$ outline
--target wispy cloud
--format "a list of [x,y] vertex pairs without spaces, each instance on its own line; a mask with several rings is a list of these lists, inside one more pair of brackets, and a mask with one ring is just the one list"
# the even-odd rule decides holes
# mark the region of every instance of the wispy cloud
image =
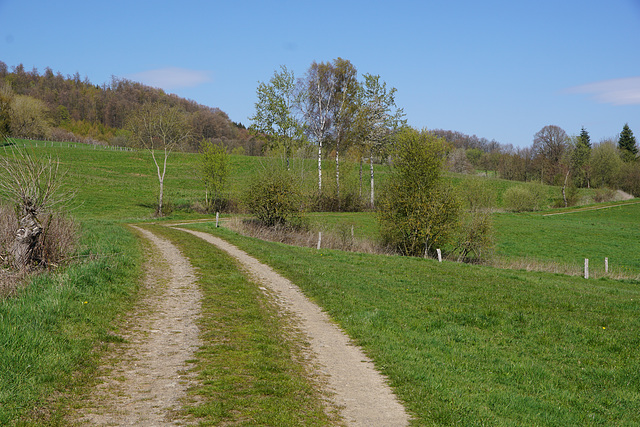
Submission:
[[601,81],[574,87],[567,89],[566,92],[576,94],[590,94],[597,102],[616,105],[633,105],[640,104],[640,77],[631,77],[629,78],[624,78]]
[[141,82],[147,85],[164,89],[169,90],[186,87],[194,87],[212,80],[210,73],[206,71],[191,70],[182,68],[172,67],[162,69],[150,70],[137,73],[127,76],[132,80]]

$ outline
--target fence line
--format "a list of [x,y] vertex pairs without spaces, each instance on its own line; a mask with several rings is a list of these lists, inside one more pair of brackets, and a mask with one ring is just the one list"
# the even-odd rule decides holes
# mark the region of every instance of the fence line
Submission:
[[[48,139],[36,139],[20,137],[14,137],[6,139],[12,141],[14,145],[18,147],[27,148],[28,144],[24,141],[31,141],[34,148],[58,147],[63,148],[82,148],[98,150],[97,149],[108,151],[122,151],[133,152],[140,150],[138,149],[130,147],[96,144],[76,141],[60,141]],[[16,140],[23,140],[20,142]]]

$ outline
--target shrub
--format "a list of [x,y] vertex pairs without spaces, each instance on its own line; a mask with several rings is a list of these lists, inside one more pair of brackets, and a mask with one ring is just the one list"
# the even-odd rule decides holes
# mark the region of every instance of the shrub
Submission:
[[630,162],[624,164],[621,168],[619,177],[620,187],[623,191],[633,195],[635,197],[640,197],[640,162]]
[[388,184],[381,195],[378,207],[378,214],[383,240],[404,255],[418,256],[435,253],[436,249],[446,246],[449,237],[457,227],[460,208],[460,203],[452,188],[441,181],[441,174],[444,157],[444,141],[425,131],[419,132],[412,129],[405,129],[398,135],[395,150],[394,168]]
[[507,210],[514,212],[528,212],[540,210],[543,206],[543,202],[546,198],[544,186],[535,182],[524,186],[523,185],[511,187],[504,192],[503,199],[504,205]]
[[472,212],[485,211],[489,211],[495,206],[496,200],[496,195],[494,190],[487,184],[486,180],[479,178],[466,178],[460,187],[461,198],[465,208]]
[[460,222],[456,243],[455,251],[459,261],[476,262],[481,261],[485,261],[491,258],[493,246],[493,229],[490,212],[474,211],[464,216]]
[[595,203],[609,202],[614,200],[616,196],[616,191],[612,189],[608,188],[599,188],[601,189],[596,189],[593,198]]
[[248,209],[263,225],[267,226],[284,225],[300,214],[301,210],[301,200],[295,179],[290,172],[282,168],[274,167],[265,170],[254,177],[250,184],[248,189],[244,195],[244,201]]

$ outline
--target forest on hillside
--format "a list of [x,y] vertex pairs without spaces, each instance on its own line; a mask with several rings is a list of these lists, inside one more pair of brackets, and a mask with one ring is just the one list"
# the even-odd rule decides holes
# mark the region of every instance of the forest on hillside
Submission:
[[[339,58],[332,63],[313,63],[305,78],[298,81],[285,67],[257,88],[256,112],[251,129],[233,121],[219,108],[206,106],[137,82],[113,76],[110,82],[97,85],[77,74],[64,76],[48,67],[41,73],[35,68],[28,72],[22,64],[10,67],[0,60],[0,134],[11,137],[83,142],[93,144],[125,146],[133,144],[127,121],[145,105],[158,104],[181,111],[187,124],[189,137],[184,139],[178,148],[185,151],[198,151],[203,140],[224,145],[229,153],[259,156],[284,144],[289,156],[293,147],[318,145],[318,137],[327,145],[321,156],[338,158],[338,147],[342,152],[355,145],[351,139],[363,139],[362,129],[353,130],[354,119],[343,120],[344,112],[327,118],[320,135],[314,135],[313,121],[299,120],[288,100],[298,89],[298,83],[307,84],[314,65],[321,71],[329,71],[337,80],[334,89],[345,85],[347,80],[353,80],[355,89],[334,94],[334,104],[348,95],[357,101],[361,93],[387,91],[384,82],[377,76],[364,74],[364,82],[357,81],[357,71],[349,61]],[[431,129],[431,133],[448,142],[446,154],[448,170],[458,173],[478,173],[518,181],[536,181],[563,186],[622,189],[636,196],[640,195],[640,164],[637,145],[632,130],[625,124],[618,137],[592,142],[586,128],[572,134],[554,125],[547,125],[535,134],[531,147],[515,147],[492,140],[451,130]],[[389,129],[384,133],[369,132],[369,142],[361,142],[377,149],[376,154],[358,151],[352,158],[366,156],[371,161],[382,162],[390,154],[381,148],[392,133]],[[288,126],[271,122],[277,112],[289,120]],[[288,83],[290,93],[276,95],[283,83]],[[393,99],[394,88],[389,88],[385,95]],[[285,112],[278,112],[277,105],[286,105]],[[374,120],[370,124],[375,129],[382,128]],[[308,118],[319,115],[309,110]],[[308,157],[312,151],[305,150]],[[275,106],[268,105],[275,100]]]
[[188,151],[197,151],[201,140],[205,139],[217,143],[223,143],[229,150],[259,156],[262,144],[248,132],[244,125],[231,121],[226,113],[218,108],[205,106],[195,102],[134,81],[113,76],[110,82],[97,85],[77,74],[65,76],[47,67],[42,74],[35,68],[27,72],[22,64],[10,68],[0,60],[0,105],[5,116],[9,99],[15,98],[14,103],[27,118],[10,128],[6,124],[3,133],[16,137],[48,139],[114,145],[125,145],[127,140],[126,123],[129,116],[144,104],[159,103],[184,111],[191,129],[191,136],[181,148]]

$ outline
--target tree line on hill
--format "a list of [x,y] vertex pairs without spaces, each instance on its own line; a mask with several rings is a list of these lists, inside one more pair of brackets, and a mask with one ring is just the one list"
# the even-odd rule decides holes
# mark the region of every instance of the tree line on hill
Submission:
[[583,127],[578,135],[569,136],[564,129],[554,125],[545,126],[534,135],[531,147],[519,148],[502,145],[493,145],[490,150],[485,150],[457,145],[448,157],[449,170],[456,172],[466,172],[474,170],[482,170],[508,180],[541,182],[545,184],[560,186],[575,195],[577,188],[598,188],[621,189],[637,197],[640,196],[640,161],[636,139],[627,123],[617,137],[605,139],[593,144],[587,130]]
[[36,68],[28,72],[22,64],[10,68],[0,60],[0,132],[8,136],[38,139],[69,140],[99,144],[126,145],[130,136],[126,129],[127,119],[144,104],[159,103],[182,110],[190,130],[188,139],[184,141],[180,148],[187,151],[197,151],[203,139],[224,144],[229,150],[254,155],[261,155],[262,142],[251,135],[244,125],[231,121],[226,113],[218,108],[205,106],[192,101],[137,82],[113,76],[110,82],[95,86],[86,77],[82,79],[79,73],[65,76],[47,67],[41,75]]
[[[308,156],[311,148],[318,152],[318,191],[322,194],[322,158],[335,158],[335,195],[340,201],[340,159],[347,157],[362,162],[368,158],[371,174],[371,188],[370,207],[374,204],[373,162],[388,160],[393,152],[396,132],[406,126],[403,111],[395,105],[395,88],[388,88],[378,75],[365,74],[359,80],[356,68],[349,60],[338,58],[332,61],[311,64],[303,77],[296,79],[293,73],[284,66],[274,72],[270,80],[259,84],[251,128],[264,137],[270,149],[281,149],[288,165],[292,153],[302,150]],[[592,144],[587,130],[583,127],[579,135],[569,136],[566,131],[555,125],[547,125],[534,135],[532,147],[520,148],[450,130],[434,129],[430,133],[447,141],[448,145],[444,153],[449,171],[467,173],[479,171],[509,180],[534,181],[562,187],[564,204],[573,203],[578,188],[604,187],[623,190],[640,197],[640,166],[637,143],[627,123],[617,139],[601,141],[597,144]]]

